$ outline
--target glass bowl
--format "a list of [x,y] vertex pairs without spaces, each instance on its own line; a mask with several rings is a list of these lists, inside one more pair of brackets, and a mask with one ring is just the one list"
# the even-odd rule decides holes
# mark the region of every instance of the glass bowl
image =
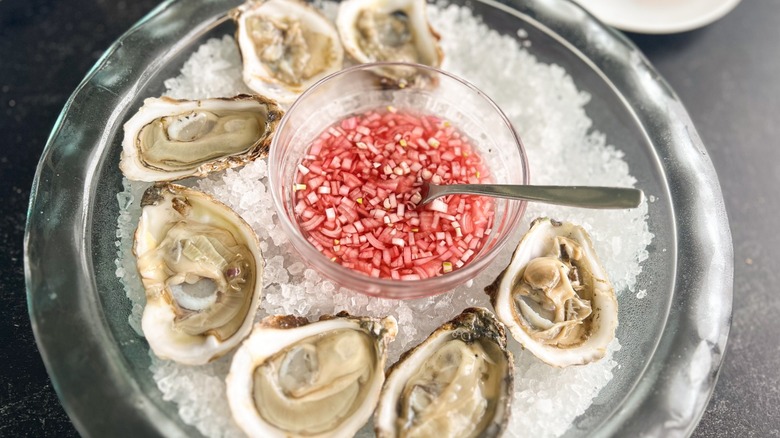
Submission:
[[[280,222],[296,250],[319,271],[340,285],[362,293],[388,298],[414,298],[433,295],[447,291],[473,278],[493,260],[520,222],[526,202],[497,199],[494,204],[494,224],[481,249],[461,268],[440,276],[416,280],[399,280],[371,277],[333,262],[308,241],[296,218],[294,187],[299,164],[313,141],[335,123],[355,114],[392,107],[399,111],[439,116],[468,137],[490,168],[495,183],[514,184],[527,184],[529,179],[526,157],[520,140],[508,119],[493,101],[470,83],[449,73],[428,66],[398,63],[376,63],[354,66],[333,74],[315,84],[300,96],[283,117],[272,143],[269,159],[269,185]],[[388,84],[383,75],[388,71],[403,72],[405,77],[419,78],[397,86]]]
[[[732,297],[733,252],[725,209],[717,177],[705,149],[680,100],[639,51],[624,36],[602,24],[572,2],[561,0],[509,0],[506,4],[485,0],[450,0],[453,4],[467,5],[489,28],[526,44],[528,52],[544,63],[560,65],[573,79],[576,87],[592,96],[585,109],[593,123],[622,153],[640,187],[653,199],[648,205],[648,226],[655,235],[634,290],[649,292],[641,301],[621,294],[618,336],[623,347],[617,353],[613,378],[564,436],[684,436],[691,433],[704,410],[716,382],[729,331]],[[54,386],[76,428],[85,436],[199,436],[197,429],[182,422],[174,403],[164,400],[151,374],[148,344],[127,324],[132,305],[115,273],[117,218],[121,211],[115,195],[123,190],[118,166],[123,123],[146,98],[163,93],[163,80],[176,75],[186,58],[208,38],[232,34],[235,30],[225,14],[242,0],[165,1],[119,39],[97,63],[70,98],[52,132],[38,166],[32,190],[25,239],[25,270],[30,316],[38,345]]]

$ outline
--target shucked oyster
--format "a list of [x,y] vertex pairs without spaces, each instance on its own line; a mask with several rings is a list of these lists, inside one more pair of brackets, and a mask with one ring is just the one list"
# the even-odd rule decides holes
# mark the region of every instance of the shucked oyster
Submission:
[[142,318],[142,330],[152,349],[158,357],[192,365],[204,364],[224,354],[238,344],[249,332],[261,296],[263,261],[257,238],[251,228],[232,210],[203,193],[179,185],[159,183],[147,189],[141,201],[142,213],[135,236],[134,251],[147,299]]
[[260,96],[240,95],[231,98],[224,98],[197,100],[179,100],[166,97],[145,99],[143,107],[124,125],[124,137],[120,168],[128,179],[142,181],[170,181],[192,176],[204,176],[208,173],[242,165],[267,155],[273,133],[283,114],[275,102]]
[[289,316],[268,317],[255,327],[250,336],[235,353],[227,381],[227,396],[234,419],[246,434],[252,437],[299,437],[352,436],[369,418],[375,407],[384,378],[387,345],[396,337],[398,325],[392,316],[381,320],[350,316],[343,312],[335,316],[322,317],[318,322],[310,323],[304,318]]
[[[441,64],[443,53],[438,43],[439,37],[427,21],[425,0],[347,0],[341,3],[337,19],[337,28],[345,49],[356,61],[363,63],[387,61],[415,63],[437,67]],[[404,71],[398,70],[395,78],[400,79]]]
[[251,0],[231,12],[237,24],[236,38],[242,57],[244,82],[255,91],[272,97],[283,103],[289,103],[316,81],[340,69],[343,63],[343,50],[335,28],[331,22],[312,6],[297,0],[277,0],[257,1]]
[[421,344],[404,354],[389,371],[375,415],[375,429],[379,438],[402,437],[498,437],[507,425],[513,391],[513,357],[506,347],[506,338],[503,327],[486,308],[469,308],[434,332]]
[[585,364],[603,357],[609,344],[614,337],[618,317],[617,302],[613,288],[593,249],[590,238],[583,228],[574,224],[557,222],[546,217],[534,220],[529,231],[520,242],[509,265],[493,284],[486,288],[499,319],[508,327],[515,338],[538,358],[551,365],[562,367],[579,364]]

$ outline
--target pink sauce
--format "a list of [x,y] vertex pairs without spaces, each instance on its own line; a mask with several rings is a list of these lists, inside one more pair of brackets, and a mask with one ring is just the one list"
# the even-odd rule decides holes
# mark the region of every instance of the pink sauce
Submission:
[[493,200],[485,197],[454,195],[438,199],[417,209],[420,198],[419,187],[424,180],[439,184],[478,183],[490,182],[489,171],[467,137],[439,117],[399,111],[391,107],[386,110],[372,111],[347,118],[331,126],[312,143],[298,168],[295,187],[295,212],[297,221],[310,243],[334,262],[374,277],[411,280],[433,277],[464,267],[483,246],[492,228],[494,212]]

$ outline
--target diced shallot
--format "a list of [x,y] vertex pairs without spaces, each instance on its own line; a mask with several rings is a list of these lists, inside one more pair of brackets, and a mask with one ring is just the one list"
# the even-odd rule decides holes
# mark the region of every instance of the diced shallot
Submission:
[[418,280],[451,272],[472,261],[482,248],[490,233],[494,214],[494,202],[488,198],[454,195],[438,199],[419,209],[420,186],[424,180],[442,184],[490,182],[490,173],[469,140],[448,123],[435,116],[421,115],[393,108],[368,112],[348,117],[331,126],[311,144],[298,168],[293,192],[296,218],[308,241],[334,262],[372,277],[405,280]]

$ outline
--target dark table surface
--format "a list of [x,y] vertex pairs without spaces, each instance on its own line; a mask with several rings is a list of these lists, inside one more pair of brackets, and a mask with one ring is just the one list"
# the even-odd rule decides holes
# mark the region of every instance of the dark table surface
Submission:
[[[733,320],[725,361],[713,396],[694,437],[745,436],[780,436],[780,294],[777,289],[780,279],[775,263],[780,257],[780,202],[775,194],[780,178],[780,0],[745,0],[724,18],[704,28],[685,33],[661,36],[628,34],[672,86],[688,110],[718,172],[730,221],[735,253]],[[158,3],[153,0],[117,1],[113,0],[0,0],[0,203],[0,376],[0,436],[77,436],[54,391],[36,347],[26,307],[22,244],[27,205],[35,169],[49,132],[68,97],[101,54],[122,33]]]

